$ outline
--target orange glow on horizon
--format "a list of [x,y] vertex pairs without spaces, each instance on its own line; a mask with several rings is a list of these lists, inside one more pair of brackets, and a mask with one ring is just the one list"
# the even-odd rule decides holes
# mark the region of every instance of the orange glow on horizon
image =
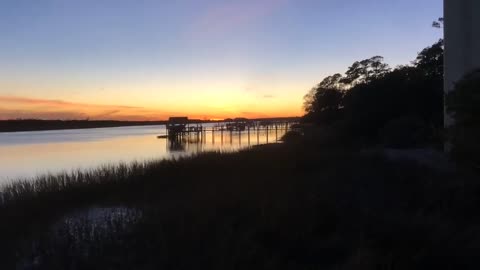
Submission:
[[68,120],[81,120],[85,119],[96,120],[151,121],[158,121],[165,120],[172,116],[187,116],[192,119],[211,120],[220,120],[239,117],[254,118],[289,117],[301,115],[301,110],[292,106],[287,106],[280,104],[274,104],[270,105],[266,102],[261,106],[263,110],[257,110],[255,106],[246,106],[241,104],[229,103],[222,104],[220,97],[212,101],[210,106],[187,106],[183,104],[173,107],[164,106],[163,110],[153,106],[149,107],[133,106],[105,105],[45,99],[30,98],[9,96],[0,96],[0,120],[17,119],[40,119],[51,120],[55,119]]

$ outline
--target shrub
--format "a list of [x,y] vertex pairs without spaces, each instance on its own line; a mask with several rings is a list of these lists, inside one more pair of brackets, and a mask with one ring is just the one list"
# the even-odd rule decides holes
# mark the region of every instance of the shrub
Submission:
[[456,84],[455,90],[449,93],[447,97],[447,110],[454,119],[454,123],[449,129],[450,142],[452,143],[452,156],[459,162],[472,165],[478,168],[480,165],[480,105],[480,69],[467,75],[466,77]]
[[414,117],[409,117],[405,116],[389,121],[385,126],[380,132],[380,136],[382,141],[385,146],[389,147],[398,148],[421,147],[426,145],[430,141],[430,131],[427,123],[418,118]]

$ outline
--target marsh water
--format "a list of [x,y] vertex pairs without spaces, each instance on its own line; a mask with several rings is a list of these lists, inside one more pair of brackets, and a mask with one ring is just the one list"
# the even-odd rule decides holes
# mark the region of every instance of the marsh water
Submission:
[[[142,161],[156,159],[165,159],[189,155],[206,151],[236,151],[240,149],[260,144],[273,143],[283,135],[285,131],[265,130],[245,132],[224,132],[206,133],[204,137],[200,139],[193,137],[182,141],[172,142],[166,139],[160,139],[156,137],[166,133],[165,126],[136,126],[128,127],[66,130],[0,133],[0,184],[19,179],[31,178],[39,175],[81,169],[88,169],[107,164],[114,164],[122,162]],[[213,127],[208,124],[204,127]]]

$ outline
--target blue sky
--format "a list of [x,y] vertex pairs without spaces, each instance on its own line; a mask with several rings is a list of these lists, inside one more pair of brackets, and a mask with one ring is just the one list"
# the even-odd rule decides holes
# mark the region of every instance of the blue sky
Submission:
[[[393,66],[410,62],[421,49],[438,40],[442,35],[440,30],[431,27],[431,22],[443,14],[442,0],[362,0],[236,0],[180,0],[174,1],[144,0],[4,0],[0,2],[0,92],[0,115],[51,117],[103,117],[110,106],[135,107],[139,110],[121,111],[108,115],[114,118],[161,118],[167,115],[183,113],[206,118],[237,116],[266,116],[300,114],[303,95],[316,83],[329,74],[345,71],[352,62],[380,54]],[[51,99],[78,106],[60,106]],[[95,105],[93,109],[82,110],[80,105]]]

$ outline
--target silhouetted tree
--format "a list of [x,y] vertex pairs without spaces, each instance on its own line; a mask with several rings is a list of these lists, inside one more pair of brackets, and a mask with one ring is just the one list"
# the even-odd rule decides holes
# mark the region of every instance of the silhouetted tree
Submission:
[[416,59],[412,64],[420,70],[423,71],[425,76],[444,80],[443,79],[444,61],[444,43],[443,38],[431,46],[424,49],[419,53]]
[[308,116],[314,121],[319,121],[323,123],[330,123],[338,119],[341,107],[341,104],[343,96],[343,83],[341,83],[342,78],[343,78],[341,74],[335,74],[327,77],[315,87],[311,89],[309,93],[304,98],[304,108]]
[[304,112],[305,110],[306,115],[310,115],[313,114],[313,106],[315,101],[316,87],[314,87],[302,98],[304,99],[303,106]]
[[346,72],[344,76],[337,74],[326,78],[309,92],[305,98],[306,120],[322,124],[329,124],[338,123],[345,133],[358,140],[368,143],[383,143],[394,146],[403,147],[418,146],[440,141],[439,133],[443,122],[443,41],[441,40],[430,47],[424,49],[410,65],[398,67],[392,71],[383,61],[383,57],[377,56],[353,63]]
[[342,89],[344,86],[343,82],[342,84],[343,76],[340,74],[338,73],[331,76],[326,77],[318,86],[320,88],[338,89]]
[[444,24],[444,19],[445,18],[441,17],[440,18],[432,23],[432,27],[437,28],[443,28]]
[[384,63],[384,58],[380,56],[374,56],[374,57],[360,61],[354,62],[345,73],[345,77],[341,81],[342,83],[347,85],[354,86],[358,84],[367,83],[371,82],[372,80],[379,79],[390,71],[388,64]]

